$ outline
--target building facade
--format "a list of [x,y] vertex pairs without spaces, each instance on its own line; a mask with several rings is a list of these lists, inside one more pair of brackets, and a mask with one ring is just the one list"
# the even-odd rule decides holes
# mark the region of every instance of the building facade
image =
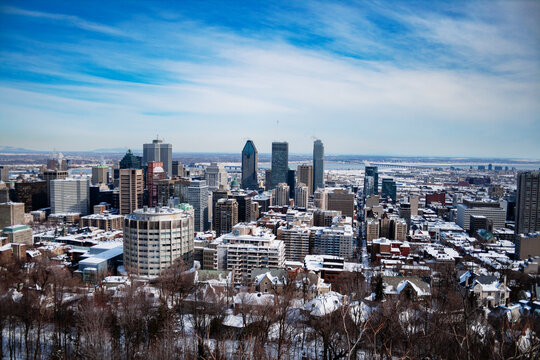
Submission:
[[242,169],[241,188],[246,189],[255,190],[259,188],[257,176],[258,166],[258,152],[252,140],[248,140],[245,145],[242,151]]
[[314,183],[313,176],[314,170],[312,165],[308,165],[302,164],[304,165],[298,165],[297,170],[298,183],[302,183],[308,186],[308,195],[312,197],[314,191],[313,184]]
[[272,188],[277,187],[281,183],[287,183],[288,167],[288,142],[272,142],[272,159],[271,174]]
[[193,265],[194,234],[193,212],[172,208],[147,208],[137,210],[125,217],[123,230],[124,236],[124,266],[128,273],[144,276],[158,276],[178,259],[182,259],[188,269]]
[[324,188],[324,146],[321,140],[315,140],[313,150],[313,184],[312,193],[320,188]]
[[205,170],[205,179],[210,190],[221,189],[228,189],[228,174],[223,165],[219,163],[211,163],[211,165],[207,166]]
[[164,144],[162,140],[156,139],[149,144],[143,144],[143,152],[142,165],[145,166],[151,161],[163,163],[163,167],[168,176],[171,177],[172,175],[172,144]]
[[516,233],[532,233],[540,231],[540,171],[527,171],[518,173],[517,181],[516,214]]
[[307,208],[308,204],[308,186],[302,183],[298,183],[295,189],[295,206],[298,207]]
[[188,188],[188,200],[189,204],[193,206],[194,210],[194,225],[195,231],[199,232],[208,230],[209,226],[209,192],[208,187],[205,180],[193,180]]
[[69,178],[53,180],[51,182],[51,211],[54,214],[69,213],[78,213],[82,215],[87,215],[89,212],[90,201],[89,203],[89,179],[85,177],[83,178]]
[[137,209],[141,208],[143,205],[144,181],[143,169],[119,169],[119,211],[121,215],[125,215],[133,213]]
[[234,199],[221,198],[217,202],[215,208],[214,220],[216,235],[218,237],[222,235],[231,232],[234,225],[238,224],[238,202]]

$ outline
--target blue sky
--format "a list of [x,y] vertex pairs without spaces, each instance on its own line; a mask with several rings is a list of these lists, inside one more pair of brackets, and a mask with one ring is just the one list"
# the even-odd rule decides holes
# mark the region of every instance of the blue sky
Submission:
[[310,153],[314,136],[323,140],[327,153],[341,154],[424,155],[540,158],[540,22],[540,1],[473,2],[405,2],[195,1],[168,2],[52,1],[2,1],[0,15],[0,145],[45,150],[84,150],[119,147],[141,148],[157,134],[173,145],[173,151],[240,152],[247,138],[253,139],[259,151],[269,153],[272,140],[288,140],[292,153]]

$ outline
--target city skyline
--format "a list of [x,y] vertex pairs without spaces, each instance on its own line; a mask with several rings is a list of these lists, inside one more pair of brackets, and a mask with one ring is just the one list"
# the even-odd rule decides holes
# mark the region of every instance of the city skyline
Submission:
[[310,153],[314,137],[322,139],[329,153],[342,154],[467,156],[474,157],[537,158],[540,150],[536,134],[540,133],[538,67],[540,56],[538,15],[540,8],[537,2],[489,2],[414,4],[405,2],[348,4],[321,2],[305,4],[272,3],[253,6],[217,2],[174,5],[163,3],[118,5],[23,2],[4,2],[0,10],[3,67],[0,71],[1,143],[6,146],[63,151],[86,151],[98,148],[121,147],[137,148],[158,133],[179,152],[235,152],[248,139],[255,141],[261,154],[270,153],[271,141],[289,141],[292,153]]

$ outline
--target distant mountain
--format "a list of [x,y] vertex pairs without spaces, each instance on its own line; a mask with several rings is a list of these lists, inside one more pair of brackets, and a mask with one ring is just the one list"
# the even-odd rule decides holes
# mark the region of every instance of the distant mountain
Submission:
[[46,153],[46,151],[33,150],[22,148],[15,147],[11,146],[3,146],[1,147],[0,148],[0,153],[25,154],[32,153],[34,154],[37,153]]

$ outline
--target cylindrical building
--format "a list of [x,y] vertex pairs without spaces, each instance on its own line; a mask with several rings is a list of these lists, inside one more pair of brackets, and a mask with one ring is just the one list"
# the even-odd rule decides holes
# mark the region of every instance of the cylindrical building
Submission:
[[193,263],[194,237],[194,222],[193,211],[188,209],[184,210],[164,207],[137,209],[124,219],[124,269],[129,273],[144,276],[157,276],[177,259],[181,257],[188,269]]

